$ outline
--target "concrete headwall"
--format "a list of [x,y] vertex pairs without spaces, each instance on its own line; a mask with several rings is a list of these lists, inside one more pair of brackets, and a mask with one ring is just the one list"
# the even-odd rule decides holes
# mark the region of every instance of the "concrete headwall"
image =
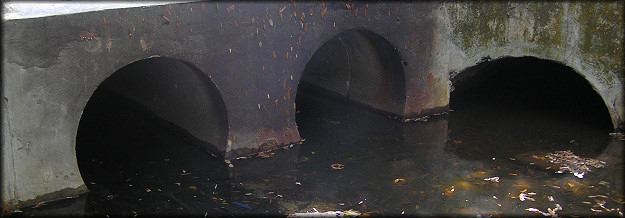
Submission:
[[298,142],[300,138],[295,121],[297,87],[307,63],[320,47],[342,33],[358,31],[372,35],[367,40],[388,43],[387,47],[394,47],[402,65],[405,97],[397,112],[407,117],[424,115],[445,110],[449,103],[449,73],[475,65],[482,57],[531,56],[560,62],[573,68],[587,79],[603,98],[616,124],[623,122],[623,2],[534,3],[530,2],[445,3],[433,2],[291,2],[199,2],[107,10],[27,19],[4,20],[2,48],[2,173],[1,178],[2,212],[42,201],[55,199],[86,191],[77,166],[75,150],[77,129],[84,108],[97,87],[115,72],[132,63],[152,57],[166,57],[186,62],[214,83],[222,97],[227,112],[228,132],[226,145],[221,147],[227,158],[249,155],[263,150]]
[[[99,85],[116,72],[129,64],[152,57],[167,57],[187,63],[203,73],[214,83],[222,97],[227,113],[228,127],[227,144],[221,148],[228,159],[298,142],[300,138],[295,121],[297,86],[306,65],[315,51],[329,40],[341,33],[357,30],[363,30],[381,38],[397,50],[398,58],[404,61],[406,104],[399,111],[408,116],[418,116],[429,111],[444,109],[447,104],[447,73],[431,71],[434,19],[431,13],[436,4],[432,2],[407,4],[398,2],[291,2],[199,2],[116,9],[24,19],[3,20],[2,97],[2,204],[4,213],[17,207],[54,199],[86,191],[77,166],[75,147],[78,125],[85,106]],[[172,115],[162,110],[163,116]]]
[[556,61],[572,68],[586,79],[603,99],[613,121],[614,127],[622,127],[625,120],[625,114],[623,85],[625,80],[625,73],[623,64],[624,26],[623,2],[617,1],[581,2],[498,2],[454,2],[444,3],[436,10],[440,45],[439,49],[445,52],[435,60],[435,65],[450,72],[459,72],[468,67],[473,66],[483,58],[488,57],[495,59],[508,56],[514,57],[529,56]]

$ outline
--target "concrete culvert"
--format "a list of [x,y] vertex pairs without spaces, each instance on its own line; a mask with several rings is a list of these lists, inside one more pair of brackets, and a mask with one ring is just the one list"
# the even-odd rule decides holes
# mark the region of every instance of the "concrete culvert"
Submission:
[[[541,155],[560,150],[569,150],[591,158],[598,157],[603,153],[610,141],[609,132],[613,131],[612,121],[607,108],[602,99],[587,81],[571,68],[556,62],[529,57],[503,58],[495,60],[486,60],[457,74],[451,79],[454,88],[451,93],[450,106],[454,111],[449,114],[449,140],[446,147],[462,158],[488,161],[511,158],[520,164],[531,164],[533,155]],[[546,170],[543,166],[535,169]]]
[[452,78],[453,89],[451,93],[450,104],[451,109],[457,109],[479,105],[484,105],[502,110],[508,110],[512,108],[520,108],[545,114],[549,116],[570,120],[576,122],[582,122],[608,130],[612,129],[612,122],[606,106],[602,98],[593,88],[587,80],[571,68],[557,62],[530,57],[521,57],[517,58],[503,58],[491,61],[486,61],[464,70]]
[[395,47],[381,36],[366,30],[349,30],[341,33],[329,40],[316,51],[306,66],[298,86],[297,104],[299,110],[307,105],[305,99],[310,95],[320,95],[351,103],[386,114],[403,114],[405,103],[406,82],[401,59]]
[[[131,194],[128,189],[138,184],[150,182],[162,182],[166,184],[173,184],[182,180],[176,177],[184,173],[196,173],[195,170],[204,171],[201,175],[227,178],[227,171],[223,166],[223,148],[226,144],[228,125],[225,106],[218,90],[206,75],[187,63],[172,58],[151,58],[135,62],[120,69],[99,85],[93,94],[83,112],[79,126],[76,142],[76,152],[80,171],[85,182],[92,193],[113,198],[121,194]],[[144,186],[140,190],[145,193]]]

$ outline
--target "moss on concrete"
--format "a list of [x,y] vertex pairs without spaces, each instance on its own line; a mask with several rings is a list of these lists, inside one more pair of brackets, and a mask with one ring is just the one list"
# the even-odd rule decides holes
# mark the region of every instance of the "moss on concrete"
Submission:
[[471,2],[469,3],[460,3],[453,5],[450,9],[451,23],[454,28],[454,36],[459,38],[461,44],[460,46],[465,49],[476,46],[488,46],[492,44],[499,45],[504,44],[506,40],[505,36],[507,13],[507,4],[503,2]]
[[603,66],[606,80],[615,80],[608,72],[610,71],[616,73],[622,82],[625,78],[625,74],[623,71],[623,38],[624,34],[623,17],[623,2],[582,2],[579,20],[581,29],[580,52],[586,57],[592,59],[595,63]]
[[565,12],[562,3],[553,3],[539,2],[529,8],[532,16],[534,20],[533,33],[532,37],[527,40],[537,44],[541,47],[556,47],[563,44],[565,40],[563,36],[563,30],[562,26],[564,13]]
[[624,108],[622,100],[622,87],[625,82],[625,69],[623,65],[625,21],[622,1],[576,2],[456,2],[442,3],[449,20],[444,23],[450,34],[450,38],[454,46],[450,46],[456,56],[454,61],[462,63],[455,67],[468,67],[485,55],[495,58],[506,56],[531,56],[560,62],[575,69],[591,83],[597,92],[601,95],[612,114],[613,122],[617,123],[622,122]]
[[[469,2],[467,3],[458,3],[452,4],[449,8],[451,23],[453,30],[453,36],[458,45],[465,50],[474,47],[482,47],[499,46],[512,41],[517,41],[534,43],[541,47],[545,47],[549,48],[562,46],[565,42],[565,38],[563,32],[563,18],[565,14],[564,4],[559,2],[553,3],[548,2],[526,3],[488,2]],[[512,33],[509,31],[521,31]]]
[[[625,80],[625,73],[623,69],[623,38],[624,34],[623,13],[623,2],[613,1],[615,2],[582,2],[578,3],[558,2],[457,2],[447,4],[452,32],[452,39],[461,50],[468,53],[491,50],[507,44],[519,43],[527,45],[518,47],[527,53],[526,55],[536,55],[558,59],[563,59],[564,52],[569,43],[573,43],[578,46],[581,56],[590,61],[600,71],[598,77],[604,79],[606,83],[614,83],[614,79]],[[579,31],[580,37],[579,42],[567,42],[568,33],[575,25],[580,27]],[[571,6],[579,4],[580,11],[567,9]]]

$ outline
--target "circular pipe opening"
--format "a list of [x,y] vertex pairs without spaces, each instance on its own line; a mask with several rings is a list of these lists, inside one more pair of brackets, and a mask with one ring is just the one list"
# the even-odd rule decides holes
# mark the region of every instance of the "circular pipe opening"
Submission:
[[532,57],[522,57],[518,58],[504,58],[496,60],[483,62],[460,73],[451,79],[454,89],[451,93],[450,104],[452,109],[472,106],[478,104],[501,109],[520,108],[533,111],[550,116],[589,124],[604,129],[612,128],[611,118],[603,100],[586,79],[577,73],[571,68],[556,62]]
[[298,86],[296,102],[299,111],[315,108],[315,103],[311,103],[311,99],[321,97],[335,102],[350,103],[384,114],[402,114],[405,104],[405,77],[400,56],[393,46],[384,38],[372,32],[364,30],[352,30],[341,33],[329,40],[316,51],[306,66]]
[[[163,199],[174,199],[166,196],[178,194],[170,191],[169,187],[187,180],[184,175],[191,174],[212,179],[221,178],[228,178],[228,171],[223,165],[223,153],[226,143],[228,126],[225,106],[218,90],[206,75],[187,63],[175,59],[165,58],[151,58],[132,63],[120,69],[100,84],[85,107],[79,126],[76,142],[76,151],[79,168],[84,181],[91,192],[90,196],[96,196],[96,201],[105,199],[113,207],[125,208],[130,206],[124,204],[157,204],[160,198],[144,196],[145,202],[130,201],[129,198],[139,198],[152,191],[161,192]],[[123,199],[119,201],[109,201],[114,198]],[[171,207],[181,207],[174,203]]]
[[519,153],[551,152],[555,150],[570,150],[591,156],[600,154],[609,142],[608,133],[613,130],[612,121],[604,101],[592,87],[589,82],[571,68],[556,62],[532,57],[522,57],[518,58],[504,58],[480,63],[461,72],[451,78],[453,86],[450,101],[450,108],[455,111],[450,113],[449,127],[451,130],[449,148],[455,150],[458,155],[471,159],[480,158],[489,159],[499,154],[498,158],[506,158],[513,157]]

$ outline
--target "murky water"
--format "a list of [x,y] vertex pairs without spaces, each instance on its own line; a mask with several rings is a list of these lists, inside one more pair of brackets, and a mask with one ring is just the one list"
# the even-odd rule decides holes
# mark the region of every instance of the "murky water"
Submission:
[[[132,115],[108,114],[89,136],[95,149],[90,160],[82,160],[81,172],[92,192],[78,197],[22,209],[14,216],[48,215],[195,215],[199,216],[264,214],[287,215],[296,212],[354,209],[365,215],[466,215],[470,216],[507,215],[521,216],[538,215],[533,209],[547,212],[561,206],[555,213],[561,216],[616,215],[623,211],[623,136],[610,135],[608,130],[523,109],[501,108],[475,105],[458,108],[446,115],[432,116],[425,122],[401,123],[361,108],[311,95],[305,100],[298,101],[297,121],[304,143],[284,149],[279,149],[260,157],[232,160],[233,168],[167,132]],[[531,155],[544,155],[558,150],[570,150],[578,156],[598,159],[607,162],[604,168],[595,169],[580,179],[567,172],[560,174]],[[520,194],[530,197],[521,202]]]

